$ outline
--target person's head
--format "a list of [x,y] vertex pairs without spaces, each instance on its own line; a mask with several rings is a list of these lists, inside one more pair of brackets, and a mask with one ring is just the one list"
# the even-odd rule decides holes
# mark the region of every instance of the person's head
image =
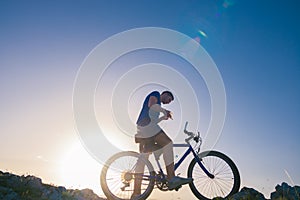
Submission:
[[172,100],[173,102],[174,98],[173,94],[169,91],[164,91],[163,93],[162,91],[160,98],[161,98],[161,102],[164,104],[169,104]]

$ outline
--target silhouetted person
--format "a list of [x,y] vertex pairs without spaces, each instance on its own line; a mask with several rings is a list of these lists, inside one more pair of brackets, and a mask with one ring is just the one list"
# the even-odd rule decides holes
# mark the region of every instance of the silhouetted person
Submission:
[[[161,104],[167,104],[171,103],[174,99],[173,94],[169,91],[165,91],[160,94],[158,91],[152,91],[145,99],[140,113],[136,123],[137,127],[136,142],[140,143],[140,153],[148,153],[148,147],[154,145],[162,150],[163,157],[166,167],[169,191],[194,180],[191,178],[183,178],[175,176],[174,167],[174,163],[173,142],[161,128],[158,124],[160,121],[165,120],[172,118],[170,111],[165,109],[161,107]],[[141,192],[141,179],[135,179],[134,188],[134,192],[132,198],[138,196]],[[137,171],[142,172],[144,171],[144,165],[138,163]],[[164,113],[162,117],[160,117],[160,113]]]

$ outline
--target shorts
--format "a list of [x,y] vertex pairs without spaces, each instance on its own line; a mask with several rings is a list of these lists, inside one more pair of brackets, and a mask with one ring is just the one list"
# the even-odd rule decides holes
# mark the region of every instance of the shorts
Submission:
[[156,135],[160,132],[162,131],[161,127],[155,123],[151,123],[145,126],[137,126],[137,137],[144,138],[150,138]]

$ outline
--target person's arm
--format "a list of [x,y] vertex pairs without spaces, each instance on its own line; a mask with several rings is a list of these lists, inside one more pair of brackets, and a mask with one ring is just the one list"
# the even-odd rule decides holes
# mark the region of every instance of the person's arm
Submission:
[[167,110],[162,108],[158,103],[157,105],[158,99],[154,96],[150,96],[148,104],[149,109],[150,109],[156,112],[161,112],[165,115],[163,116],[167,116],[168,114]]
[[151,108],[152,105],[157,104],[158,100],[157,97],[153,96],[150,96],[148,103],[148,107]]
[[164,115],[163,116],[159,118],[157,123],[158,123],[163,120],[172,119],[171,111],[167,110],[163,108],[158,104],[157,103],[157,97],[153,96],[150,96],[149,100],[148,105],[151,110],[155,112],[162,112]]

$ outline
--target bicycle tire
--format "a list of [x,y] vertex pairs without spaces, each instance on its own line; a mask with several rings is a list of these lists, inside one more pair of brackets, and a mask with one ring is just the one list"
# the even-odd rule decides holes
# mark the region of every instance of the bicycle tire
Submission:
[[193,193],[198,199],[205,200],[209,200],[218,197],[227,198],[232,195],[238,192],[240,187],[240,175],[238,169],[234,163],[229,157],[222,153],[217,151],[207,151],[199,154],[198,156],[203,164],[209,172],[213,174],[215,178],[209,178],[197,163],[196,158],[193,159],[190,164],[188,170],[188,177],[195,179],[189,185]]
[[133,200],[143,200],[147,198],[151,193],[154,187],[155,179],[155,173],[152,164],[146,158],[142,158],[140,154],[136,152],[130,151],[123,151],[125,152],[120,152],[114,155],[108,159],[102,169],[100,179],[101,187],[104,193],[109,200],[126,200],[130,199],[133,192],[134,186],[134,180],[135,178],[134,169],[138,160],[143,162],[145,166],[142,181],[142,189],[141,194]]

